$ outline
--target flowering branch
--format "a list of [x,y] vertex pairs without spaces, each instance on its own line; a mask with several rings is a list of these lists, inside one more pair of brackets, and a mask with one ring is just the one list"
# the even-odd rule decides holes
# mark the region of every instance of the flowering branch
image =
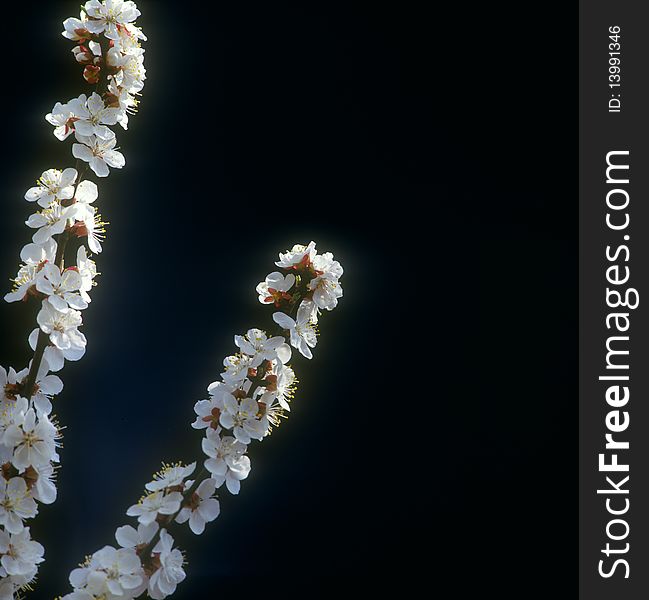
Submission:
[[[60,430],[52,416],[52,397],[63,390],[63,382],[54,373],[62,369],[66,360],[77,361],[84,355],[87,341],[79,329],[82,324],[82,310],[88,307],[97,269],[88,252],[100,254],[105,225],[93,204],[99,195],[95,182],[84,178],[90,169],[99,178],[108,176],[110,168],[123,168],[125,157],[115,149],[117,135],[108,127],[119,124],[127,130],[129,114],[135,111],[146,78],[140,41],[147,39],[134,22],[140,13],[133,2],[118,0],[88,0],[78,18],[69,18],[64,23],[63,36],[77,43],[72,51],[78,63],[84,66],[83,79],[94,88],[90,95],[82,94],[64,104],[58,102],[45,118],[54,128],[54,136],[62,142],[74,134],[72,154],[76,160],[75,168],[47,169],[25,195],[25,199],[38,205],[39,209],[27,219],[26,225],[35,230],[32,239],[21,251],[22,262],[12,289],[5,297],[6,302],[38,301],[37,327],[28,338],[34,354],[29,366],[18,372],[0,367],[0,555],[0,600],[12,599],[21,590],[28,589],[44,559],[44,547],[32,539],[24,521],[37,516],[37,502],[48,504],[55,501],[54,466],[59,460]],[[73,265],[66,268],[66,254],[75,238],[83,241],[77,246]]]
[[127,515],[138,519],[138,526],[126,525],[116,528],[115,537],[119,547],[105,546],[86,559],[82,565],[71,572],[69,580],[74,590],[59,600],[97,600],[118,597],[123,600],[130,600],[146,593],[150,599],[160,600],[173,594],[186,576],[184,554],[175,546],[170,530],[186,522],[197,536],[220,515],[220,503],[215,491],[223,486],[233,495],[239,494],[241,481],[247,478],[252,466],[247,449],[252,440],[263,441],[288,413],[297,382],[293,368],[288,365],[294,348],[309,360],[317,343],[315,327],[322,309],[333,310],[342,294],[339,279],[344,271],[331,253],[318,254],[312,241],[308,246],[296,245],[275,263],[279,270],[270,274],[256,287],[260,302],[274,305],[273,326],[266,330],[254,329],[233,338],[239,351],[223,360],[225,368],[220,380],[208,385],[209,398],[195,403],[196,418],[191,426],[205,432],[201,445],[203,466],[198,475],[194,475],[198,461],[188,465],[167,463],[145,486],[145,495],[127,510]]
[[[23,397],[31,398],[35,392],[34,387],[36,383],[37,374],[41,366],[45,349],[49,344],[49,336],[42,330],[38,332],[38,337],[34,354],[25,383],[22,390]],[[70,237],[70,230],[66,229],[56,237],[58,241],[58,245],[54,262],[61,273],[65,270],[65,250]],[[75,196],[78,190],[78,183],[74,189]],[[85,168],[79,178],[80,180],[86,172]],[[76,168],[78,168],[79,161],[77,160]]]

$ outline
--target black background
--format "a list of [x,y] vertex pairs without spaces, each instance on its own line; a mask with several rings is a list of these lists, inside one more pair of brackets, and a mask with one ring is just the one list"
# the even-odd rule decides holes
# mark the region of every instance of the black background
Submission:
[[[312,239],[344,264],[344,296],[337,311],[324,315],[314,361],[294,361],[301,383],[290,420],[252,453],[253,469],[238,498],[223,494],[221,516],[199,539],[184,531],[175,537],[188,558],[187,577],[175,596],[180,600],[235,592],[239,597],[311,595],[322,589],[407,592],[422,578],[429,593],[448,585],[458,599],[484,591],[504,597],[544,597],[569,570],[575,488],[567,471],[574,446],[567,432],[573,420],[574,321],[575,205],[570,196],[571,42],[560,61],[547,39],[570,39],[571,15],[530,5],[477,3],[423,9],[423,3],[255,3],[192,5],[142,0],[140,24],[147,32],[147,80],[140,113],[118,137],[128,165],[100,183],[99,209],[111,223],[92,304],[84,314],[88,354],[61,372],[66,388],[54,407],[65,432],[57,504],[42,508],[31,529],[47,550],[34,599],[68,592],[67,574],[84,556],[113,541],[113,533],[161,461],[197,458],[201,435],[190,428],[193,404],[219,375],[221,358],[232,351],[232,335],[269,322],[271,311],[257,304],[254,286],[272,269],[277,251]],[[57,143],[42,116],[55,104],[86,91],[59,24],[75,11],[75,3],[25,4],[5,39],[3,144],[0,273],[11,276],[30,231],[21,223],[31,212],[22,195],[45,168],[73,166],[69,143]],[[22,368],[30,357],[26,341],[37,307],[3,304],[1,364]]]

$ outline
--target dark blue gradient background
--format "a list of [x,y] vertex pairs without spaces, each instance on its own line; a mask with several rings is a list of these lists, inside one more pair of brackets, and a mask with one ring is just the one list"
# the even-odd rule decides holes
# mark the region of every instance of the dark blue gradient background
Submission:
[[[556,588],[540,567],[558,535],[555,491],[571,479],[553,468],[552,451],[565,442],[567,413],[549,408],[557,387],[566,395],[575,359],[544,340],[575,339],[571,310],[574,208],[546,169],[554,145],[565,133],[565,123],[550,111],[554,92],[541,83],[559,76],[533,34],[551,19],[525,6],[462,4],[425,13],[414,4],[244,3],[192,4],[141,0],[149,76],[139,113],[118,137],[128,165],[100,183],[99,207],[110,225],[92,305],[84,314],[87,355],[61,372],[66,388],[54,407],[65,430],[57,504],[42,508],[32,527],[47,555],[34,600],[68,592],[67,573],[86,555],[114,541],[113,533],[161,461],[197,459],[202,436],[190,428],[194,403],[221,371],[221,359],[233,350],[232,335],[269,324],[272,310],[258,305],[254,287],[271,270],[278,251],[312,239],[344,264],[344,296],[337,311],[324,315],[314,361],[294,361],[301,382],[291,418],[269,439],[252,449],[253,470],[237,498],[222,493],[222,516],[197,538],[183,528],[176,539],[188,558],[187,578],[174,597],[183,600],[233,594],[242,600],[266,595],[310,598],[323,591],[409,593],[419,576],[428,581],[427,593],[449,585],[454,599],[470,597],[479,589],[507,597],[536,597]],[[85,91],[68,42],[60,36],[61,20],[75,12],[78,2],[24,3],[5,40],[1,182],[0,273],[11,277],[30,232],[22,223],[31,210],[21,196],[46,167],[74,165],[69,144],[59,144],[42,116],[56,103]],[[26,339],[33,326],[36,306],[0,305],[1,364],[23,367],[29,358]],[[514,7],[520,21],[511,28],[503,28]]]

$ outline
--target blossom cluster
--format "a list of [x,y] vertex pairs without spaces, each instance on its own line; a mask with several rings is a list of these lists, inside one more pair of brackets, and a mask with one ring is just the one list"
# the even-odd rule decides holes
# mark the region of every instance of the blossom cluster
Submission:
[[63,141],[73,134],[76,142],[72,147],[73,157],[85,162],[99,178],[109,176],[110,168],[121,169],[126,163],[122,153],[115,149],[117,144],[116,134],[109,126],[119,125],[124,129],[128,129],[129,115],[135,113],[146,76],[144,64],[144,50],[139,42],[147,40],[141,29],[133,23],[140,14],[134,2],[118,0],[89,0],[83,7],[78,18],[68,18],[64,23],[63,36],[78,43],[73,50],[76,60],[84,66],[83,75],[87,82],[93,84],[105,83],[102,93],[83,94],[64,103],[57,102],[50,113],[46,114],[46,120],[53,125],[56,138]]
[[28,398],[23,396],[29,372],[27,368],[17,373],[13,368],[7,370],[0,366],[0,585],[0,600],[8,600],[14,597],[15,591],[29,584],[36,575],[38,566],[44,559],[44,549],[42,545],[31,539],[30,529],[24,523],[38,514],[38,503],[50,504],[56,500],[57,492],[54,482],[55,465],[59,460],[58,451],[60,433],[55,421],[50,416],[52,408],[51,397],[63,391],[63,383],[56,375],[48,374],[47,362],[43,361],[37,374],[33,394]]
[[[28,217],[27,225],[36,229],[31,242],[22,248],[21,255],[22,263],[15,278],[12,291],[5,295],[6,302],[26,301],[32,298],[40,301],[40,310],[37,316],[38,328],[34,329],[29,337],[30,346],[36,351],[39,337],[47,340],[41,364],[36,366],[54,372],[61,370],[66,360],[76,361],[83,357],[86,347],[86,338],[79,328],[82,324],[82,311],[92,302],[89,293],[95,284],[97,269],[95,261],[91,259],[85,246],[81,245],[77,248],[75,264],[67,267],[63,265],[63,253],[59,251],[59,244],[66,244],[70,237],[86,238],[90,252],[101,252],[95,207],[91,204],[99,197],[96,184],[88,180],[79,181],[76,169],[70,168],[63,171],[52,169],[45,172],[38,181],[38,185],[29,189],[25,195],[26,200],[36,202],[44,209]],[[60,240],[61,233],[66,235],[65,242]],[[28,397],[32,390],[23,390]]]
[[[38,302],[37,326],[27,339],[35,355],[26,369],[0,368],[0,600],[9,600],[35,578],[39,564],[44,560],[44,547],[32,539],[25,521],[36,516],[39,503],[48,504],[56,500],[55,467],[59,461],[60,430],[52,413],[52,397],[62,392],[63,382],[55,373],[63,368],[65,361],[78,361],[85,353],[87,341],[80,329],[83,323],[82,311],[88,307],[97,272],[96,264],[89,255],[101,253],[105,225],[94,204],[98,197],[98,186],[84,176],[91,169],[98,178],[108,176],[110,167],[121,168],[125,163],[123,155],[115,149],[116,135],[109,127],[119,124],[126,130],[129,113],[133,113],[145,78],[141,40],[146,39],[134,21],[140,13],[133,2],[89,0],[83,7],[79,19],[71,18],[64,22],[63,36],[78,43],[73,50],[76,60],[84,65],[83,79],[96,88],[89,95],[83,94],[64,104],[58,102],[45,119],[54,126],[54,136],[62,141],[74,134],[73,155],[77,160],[75,168],[47,169],[23,197],[37,208],[25,223],[34,231],[31,242],[22,248],[20,255],[22,261],[10,292],[4,297],[7,302]],[[82,241],[73,249],[75,260],[66,264],[66,251],[74,240]]]
[[308,246],[296,245],[275,263],[279,270],[271,273],[257,287],[260,303],[275,305],[273,332],[254,328],[233,338],[237,351],[224,359],[221,377],[207,387],[209,397],[195,403],[193,428],[204,432],[202,439],[202,468],[197,474],[197,462],[186,465],[181,463],[167,464],[145,486],[145,493],[137,503],[129,507],[126,514],[137,519],[137,528],[126,524],[115,531],[117,546],[106,546],[93,554],[69,576],[74,590],[61,600],[93,600],[118,597],[124,600],[135,598],[146,592],[151,599],[159,600],[171,595],[186,577],[184,555],[175,545],[169,529],[185,522],[193,533],[198,535],[221,514],[217,491],[224,487],[232,495],[239,494],[241,483],[252,471],[248,449],[251,441],[263,441],[289,412],[297,381],[293,368],[289,364],[294,349],[310,360],[317,340],[315,328],[321,311],[335,308],[343,291],[339,281],[344,271],[331,253],[318,255],[313,241]]

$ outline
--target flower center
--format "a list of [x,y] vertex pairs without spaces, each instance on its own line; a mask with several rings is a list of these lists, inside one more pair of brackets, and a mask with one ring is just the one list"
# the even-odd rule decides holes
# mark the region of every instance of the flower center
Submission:
[[7,496],[0,504],[7,512],[11,512],[14,510],[15,506],[14,500]]
[[31,432],[24,432],[23,443],[23,444],[28,447],[32,447],[36,442],[43,441],[36,435],[34,431],[29,431]]

